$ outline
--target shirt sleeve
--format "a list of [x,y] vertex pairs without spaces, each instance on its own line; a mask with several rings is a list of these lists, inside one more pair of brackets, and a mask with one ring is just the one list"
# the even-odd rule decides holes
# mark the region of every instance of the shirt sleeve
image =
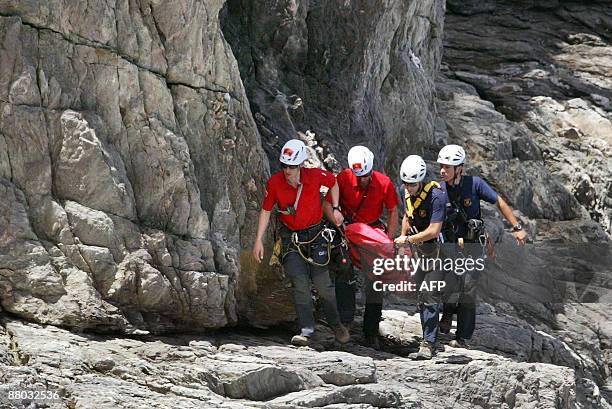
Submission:
[[269,179],[266,185],[264,202],[263,203],[263,210],[270,211],[272,211],[277,200],[276,199],[276,193],[273,185],[271,182],[272,179]]
[[432,210],[431,214],[430,223],[436,223],[443,222],[445,218],[446,206],[448,202],[448,197],[445,191],[437,189],[435,189],[433,193],[432,202]]
[[[332,202],[331,195],[331,191],[328,191],[325,197],[325,201],[326,201],[331,204]],[[335,178],[338,184],[340,185],[340,178],[341,173],[335,177]],[[332,186],[333,188],[333,185]]]
[[482,179],[479,177],[474,177],[474,181],[475,187],[476,192],[480,198],[492,204],[496,203],[498,198],[498,194]]

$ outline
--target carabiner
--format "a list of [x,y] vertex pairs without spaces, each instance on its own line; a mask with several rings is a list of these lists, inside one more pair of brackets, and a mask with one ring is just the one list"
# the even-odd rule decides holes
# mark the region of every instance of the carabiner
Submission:
[[335,230],[328,228],[324,228],[321,234],[324,239],[329,243],[333,242],[333,241],[335,237]]

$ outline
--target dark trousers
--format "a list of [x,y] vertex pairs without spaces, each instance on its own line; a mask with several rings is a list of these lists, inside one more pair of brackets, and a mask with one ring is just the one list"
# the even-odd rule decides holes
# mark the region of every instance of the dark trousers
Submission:
[[447,316],[452,318],[453,314],[457,313],[457,325],[456,338],[459,339],[470,340],[475,329],[476,317],[476,303],[461,303],[455,304],[444,303],[443,316]]
[[352,277],[340,276],[336,276],[335,281],[335,291],[338,311],[342,324],[349,324],[353,322],[355,314],[356,304],[355,300],[356,296],[355,288],[356,284]]
[[[458,275],[449,272],[447,278],[447,290],[445,293],[445,303],[443,309],[443,319],[451,320],[454,313],[457,314],[457,326],[456,339],[470,340],[475,330],[476,318],[477,288],[481,273],[480,271],[467,271],[462,275]],[[478,244],[470,243],[466,243],[464,254],[480,258],[482,249]]]
[[335,290],[326,267],[318,267],[308,263],[297,252],[292,252],[285,256],[283,265],[285,272],[292,282],[293,288],[293,296],[298,323],[301,329],[302,335],[311,336],[314,332],[315,321],[314,320],[314,307],[313,303],[311,281],[317,291],[328,324],[333,327],[337,326],[340,322],[336,304]]
[[329,266],[330,275],[335,285],[335,291],[337,303],[337,308],[339,313],[340,319],[343,324],[349,324],[353,322],[355,314],[356,305],[355,301],[357,282],[353,266],[348,252],[348,248],[342,247],[339,242],[332,243],[335,244]]
[[[353,322],[356,308],[356,280],[351,267],[350,272],[334,270],[335,282],[335,291],[340,319],[343,324],[347,324]],[[373,291],[373,281],[366,279],[363,285],[366,300],[363,321],[363,331],[365,336],[374,336],[378,335],[379,324],[382,317],[382,300],[383,296],[382,292]]]
[[383,292],[374,290],[374,280],[371,280],[367,275],[364,282],[365,302],[365,306],[363,322],[363,332],[365,336],[377,336],[379,333],[379,326],[382,316]]
[[442,284],[440,283],[445,283],[445,272],[435,270],[428,272],[418,270],[415,274],[414,278],[417,286],[417,299],[423,335],[423,339],[433,344],[437,341],[439,325],[439,314],[441,310],[444,288],[440,288]]
[[[283,268],[293,285],[293,296],[298,323],[301,329],[301,335],[310,336],[314,333],[315,322],[314,317],[314,305],[312,295],[312,283],[317,291],[328,324],[333,327],[340,325],[340,320],[337,308],[334,284],[330,278],[328,267],[315,265],[308,262],[300,255],[295,247],[291,242],[291,232],[286,228],[281,230],[281,237],[283,241]],[[303,249],[312,258],[319,257],[316,261],[322,264],[327,257],[326,248],[322,242],[316,241],[310,246]],[[316,227],[301,234],[300,240],[304,241],[312,239],[318,231]]]

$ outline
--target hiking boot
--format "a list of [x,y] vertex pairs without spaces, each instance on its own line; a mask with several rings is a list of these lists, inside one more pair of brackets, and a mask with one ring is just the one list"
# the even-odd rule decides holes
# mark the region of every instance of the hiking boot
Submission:
[[439,329],[440,333],[445,334],[449,334],[452,324],[452,316],[446,315],[443,314],[442,318],[439,323]]
[[341,324],[338,325],[338,326],[334,328],[334,332],[335,338],[338,342],[343,344],[349,342],[350,339],[350,335],[346,327]]
[[380,338],[376,335],[365,335],[364,338],[364,346],[377,350],[381,350],[379,339]]
[[292,337],[291,342],[292,345],[297,346],[306,346],[310,345],[310,338],[306,336],[299,334],[301,335],[296,335]]
[[452,340],[449,342],[449,346],[455,348],[462,348],[467,349],[467,345],[465,340],[458,338],[454,340]]
[[418,352],[409,355],[409,358],[415,360],[430,360],[435,354],[435,347],[432,343],[427,341],[423,341],[420,346],[420,348]]

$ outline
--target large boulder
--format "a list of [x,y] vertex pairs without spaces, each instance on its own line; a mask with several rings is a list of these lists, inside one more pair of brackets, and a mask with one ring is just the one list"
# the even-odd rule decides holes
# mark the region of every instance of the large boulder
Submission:
[[4,211],[0,223],[2,305],[3,309],[43,323],[112,330],[139,329],[158,331],[208,328],[234,324],[249,314],[257,291],[253,268],[241,265],[242,250],[251,240],[268,167],[242,85],[235,60],[219,28],[217,16],[223,1],[147,2],[4,2],[0,2],[0,36],[4,45],[0,53],[0,83],[4,84],[0,104],[0,176]]

